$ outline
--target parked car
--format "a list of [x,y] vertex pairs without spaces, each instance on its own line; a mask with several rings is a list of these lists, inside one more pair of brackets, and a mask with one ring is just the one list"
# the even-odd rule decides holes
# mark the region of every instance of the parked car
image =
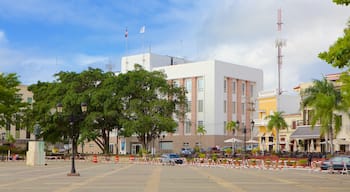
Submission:
[[331,168],[332,165],[333,170],[343,170],[344,166],[344,162],[346,164],[347,170],[350,170],[350,156],[336,156],[338,157],[333,157],[328,160],[323,161],[321,165],[321,170],[327,170]]
[[181,151],[181,155],[186,156],[188,156],[193,154],[193,150],[190,148],[182,148]]
[[183,164],[183,159],[181,159],[179,155],[174,153],[169,153],[171,154],[163,154],[161,157],[161,162],[163,165],[166,164],[174,165],[177,164]]

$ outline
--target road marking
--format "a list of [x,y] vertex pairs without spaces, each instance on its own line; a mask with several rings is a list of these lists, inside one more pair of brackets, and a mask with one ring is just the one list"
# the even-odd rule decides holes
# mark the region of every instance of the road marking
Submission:
[[153,170],[152,174],[149,178],[148,182],[146,184],[146,188],[145,186],[144,192],[158,192],[159,190],[160,181],[161,167],[157,167],[157,168]]
[[[221,178],[211,174],[203,170],[204,169],[198,170],[200,169],[193,167],[189,167],[194,170],[198,173],[207,178],[213,181],[219,185],[232,191],[237,192],[244,192],[246,191],[236,185]],[[218,191],[220,191],[219,189]]]
[[78,188],[92,182],[103,178],[116,173],[122,170],[130,168],[134,164],[131,164],[124,167],[111,171],[107,172],[103,174],[97,175],[91,178],[86,180],[83,182],[76,183],[72,183],[71,185],[64,187],[58,189],[53,192],[68,192]]
[[266,178],[271,180],[280,182],[281,183],[293,185],[297,187],[304,188],[302,189],[307,189],[309,191],[315,191],[313,190],[317,189],[317,191],[326,191],[328,190],[323,190],[322,188],[314,186],[310,186],[302,183],[300,182],[295,181],[291,181],[287,179],[278,178],[275,176],[269,176],[266,174],[260,174],[264,172],[245,172],[246,174],[251,175],[258,177]]

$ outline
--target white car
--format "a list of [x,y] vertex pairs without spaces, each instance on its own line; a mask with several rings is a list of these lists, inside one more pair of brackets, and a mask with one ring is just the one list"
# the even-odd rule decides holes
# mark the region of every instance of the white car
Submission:
[[169,153],[171,154],[163,154],[161,157],[161,162],[163,165],[166,164],[174,165],[177,164],[183,164],[183,159],[181,159],[179,155],[174,153]]

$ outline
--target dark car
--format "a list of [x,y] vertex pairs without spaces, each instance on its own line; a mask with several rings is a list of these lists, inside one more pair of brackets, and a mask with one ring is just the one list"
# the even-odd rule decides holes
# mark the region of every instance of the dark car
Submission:
[[321,165],[321,170],[326,170],[330,169],[337,170],[343,170],[345,168],[345,164],[347,168],[345,169],[350,170],[350,156],[339,156],[337,157],[333,157],[328,160],[323,161]]
[[183,159],[181,159],[179,155],[174,153],[169,153],[171,154],[163,154],[161,157],[161,163],[163,163],[163,165],[166,164],[174,165],[177,164],[183,164]]

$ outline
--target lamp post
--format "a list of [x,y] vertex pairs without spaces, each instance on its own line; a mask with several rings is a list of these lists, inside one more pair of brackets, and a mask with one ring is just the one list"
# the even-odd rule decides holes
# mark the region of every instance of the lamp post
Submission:
[[254,120],[251,120],[251,138],[249,139],[253,140],[253,131],[255,123]]
[[242,161],[243,159],[243,166],[245,166],[245,162],[246,150],[246,126],[243,122],[243,127],[244,141],[243,146],[244,150],[243,148],[244,151]]
[[[6,133],[4,132],[1,133],[1,137],[2,147],[4,145],[5,137]],[[2,161],[6,160],[4,158],[4,148],[2,151],[2,156],[1,161]]]
[[159,134],[158,136],[159,142],[159,151],[162,152],[162,147],[163,149],[162,143],[165,137],[164,133],[161,138]]
[[[66,175],[69,176],[80,176],[80,174],[76,172],[75,165],[75,160],[76,140],[76,135],[74,127],[74,122],[82,118],[82,116],[78,115],[79,116],[74,116],[72,113],[69,120],[69,124],[71,127],[71,133],[72,151],[71,172]],[[61,114],[63,111],[63,105],[60,103],[56,105],[57,111],[57,112]],[[87,110],[87,104],[85,103],[81,103],[81,110],[84,114]]]

